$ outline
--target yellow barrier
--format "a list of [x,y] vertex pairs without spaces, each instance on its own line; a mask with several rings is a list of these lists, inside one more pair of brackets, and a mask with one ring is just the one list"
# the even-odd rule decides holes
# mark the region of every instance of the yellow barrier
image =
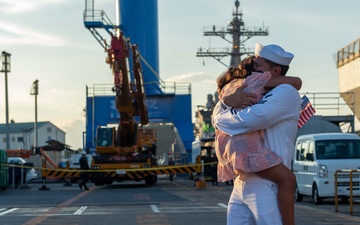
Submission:
[[149,176],[165,174],[190,174],[194,173],[201,174],[202,178],[197,184],[196,188],[203,189],[206,187],[206,183],[203,178],[204,165],[208,165],[217,164],[216,162],[204,163],[202,162],[198,164],[177,165],[169,166],[158,166],[150,168],[138,168],[116,169],[102,169],[104,170],[97,169],[83,170],[75,168],[47,168],[46,162],[44,159],[42,168],[36,167],[28,166],[12,164],[0,163],[0,165],[8,167],[33,168],[37,170],[41,170],[42,179],[43,185],[39,190],[50,190],[46,185],[46,178],[63,178],[68,179],[67,183],[71,186],[71,178],[75,179],[80,178],[81,172],[88,172],[93,173],[92,176],[96,176],[96,174],[103,173],[104,178],[122,178],[134,180],[142,179],[146,180]]
[[337,170],[334,175],[335,177],[335,183],[334,181],[335,189],[335,211],[338,212],[338,173],[349,173],[349,177],[350,195],[350,214],[353,214],[353,173],[360,173],[360,170]]
[[180,165],[168,166],[158,166],[150,168],[138,168],[116,169],[102,169],[104,170],[97,169],[83,170],[75,168],[46,168],[46,160],[41,168],[37,167],[32,167],[20,165],[8,164],[0,164],[8,167],[33,168],[42,171],[41,175],[43,182],[43,187],[38,190],[49,190],[46,186],[46,178],[63,178],[68,179],[66,183],[71,183],[71,180],[80,178],[82,172],[89,172],[91,177],[96,174],[103,173],[104,178],[122,178],[134,180],[141,179],[145,179],[150,176],[154,175],[171,174],[191,174],[193,173],[202,174],[203,172],[204,165],[208,165],[217,164],[212,162],[208,163]]
[[[170,173],[197,172],[201,172],[201,170],[202,164],[192,164],[190,165],[184,165],[164,166],[160,166],[149,168],[134,168],[122,169],[120,170],[128,172],[143,171],[163,171],[165,175],[168,171]],[[98,173],[105,172],[103,173],[110,172],[116,172],[117,170],[118,169],[104,170],[96,170],[92,169],[88,170],[84,170],[73,168],[75,169],[63,168],[47,168],[33,167],[20,165],[12,164],[0,163],[0,165],[8,167],[30,168],[33,168],[37,170],[41,170],[59,172],[67,172],[71,173],[75,171],[80,173],[81,172],[94,172]],[[177,171],[170,171],[171,169],[175,170],[179,170]],[[213,163],[206,163],[209,164],[215,164]],[[158,173],[156,174],[160,174],[162,173]]]

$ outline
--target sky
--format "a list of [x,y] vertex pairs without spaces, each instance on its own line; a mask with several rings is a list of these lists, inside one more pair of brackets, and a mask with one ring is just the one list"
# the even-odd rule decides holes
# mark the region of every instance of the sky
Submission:
[[[35,120],[35,97],[30,94],[32,83],[39,79],[39,93],[37,97],[38,121],[49,121],[66,132],[66,141],[73,149],[82,148],[82,132],[86,130],[84,113],[86,94],[86,86],[97,84],[111,84],[113,79],[110,68],[105,62],[106,53],[83,24],[83,13],[85,6],[85,0],[0,0],[0,50],[11,53],[11,71],[8,75],[9,118],[17,122],[30,122]],[[300,93],[327,92],[338,92],[338,76],[334,56],[337,51],[360,37],[360,32],[358,28],[360,1],[356,0],[335,1],[323,0],[309,1],[267,0],[240,0],[240,8],[243,13],[243,20],[246,27],[265,26],[269,27],[269,36],[254,36],[245,42],[245,47],[254,48],[256,42],[264,44],[277,44],[296,55],[287,74],[302,77],[303,83]],[[214,59],[195,57],[199,48],[231,48],[231,44],[217,37],[203,37],[203,27],[220,26],[225,27],[232,18],[232,13],[235,8],[233,0],[158,0],[160,76],[164,81],[191,82],[192,92],[192,107],[193,115],[199,105],[206,105],[207,94],[213,94],[216,89],[216,78],[227,69]],[[104,10],[110,19],[115,23],[115,0],[95,0],[95,9]],[[4,73],[0,73],[0,123],[5,123],[5,91]],[[229,64],[230,57],[222,59],[225,64]],[[111,39],[104,34],[104,38]]]

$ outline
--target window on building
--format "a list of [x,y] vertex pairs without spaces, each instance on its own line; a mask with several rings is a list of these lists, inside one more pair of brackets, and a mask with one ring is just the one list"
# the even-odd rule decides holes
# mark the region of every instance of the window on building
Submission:
[[24,142],[24,138],[22,137],[18,137],[18,142]]
[[53,132],[52,131],[51,127],[47,127],[47,132],[49,133]]
[[3,138],[3,143],[6,143],[6,137]]

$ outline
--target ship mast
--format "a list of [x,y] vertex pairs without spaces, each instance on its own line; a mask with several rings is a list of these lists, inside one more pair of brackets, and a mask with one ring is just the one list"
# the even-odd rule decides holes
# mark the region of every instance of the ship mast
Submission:
[[[239,0],[235,0],[235,10],[233,13],[233,19],[229,23],[226,28],[213,26],[209,28],[204,27],[204,36],[217,36],[232,44],[232,49],[224,48],[208,48],[207,47],[205,51],[204,48],[200,47],[197,52],[197,57],[212,57],[217,60],[222,64],[227,67],[234,67],[238,65],[243,55],[250,55],[254,54],[253,49],[247,48],[245,47],[244,42],[254,36],[268,36],[268,27],[263,26],[253,27],[246,27],[242,18],[243,14],[239,8],[240,4]],[[231,55],[230,65],[224,64],[221,60],[225,57]],[[233,39],[231,41],[225,38],[229,33]]]

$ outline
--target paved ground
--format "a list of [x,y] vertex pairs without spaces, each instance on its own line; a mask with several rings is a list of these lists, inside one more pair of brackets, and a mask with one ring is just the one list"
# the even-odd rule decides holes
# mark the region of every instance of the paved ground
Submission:
[[[334,199],[325,199],[322,205],[315,205],[310,197],[304,197],[303,202],[295,203],[295,211],[296,225],[351,225],[360,224],[360,203],[354,202],[353,215],[350,215],[350,207],[349,203],[339,203],[338,213],[335,210]],[[202,210],[210,210],[209,205],[212,201],[217,202],[222,202],[221,206],[217,206],[217,216],[226,216],[226,203],[233,187],[222,183],[217,186],[213,186],[208,181],[205,189],[196,189],[193,185],[193,181],[186,179],[175,177],[174,182],[167,181],[166,176],[160,177],[159,182],[155,187],[160,187],[170,193],[173,198],[181,196],[181,199],[187,199],[191,202],[187,204],[195,204],[190,199],[208,199]],[[63,186],[63,184],[49,181],[46,185],[51,191],[38,191],[42,186],[41,180],[29,184],[31,190],[18,190],[10,189],[6,192],[2,193],[2,201],[7,204],[2,205],[0,200],[0,208],[14,207],[18,207],[19,199],[26,198],[32,202],[38,201],[38,204],[46,206],[53,204],[61,204],[66,199],[71,198],[79,192],[78,188],[76,184],[70,187]],[[112,188],[101,187],[100,189],[95,189],[92,183],[88,185],[93,189],[98,191],[91,192],[93,196],[97,193],[103,198],[108,193],[110,200],[114,196],[107,192],[115,191],[114,193],[129,191],[132,186],[120,184],[119,186],[114,185]],[[152,196],[152,200],[159,197],[155,194],[150,194],[151,188],[137,188],[130,190],[135,192],[132,196],[145,197],[145,192],[149,191],[147,195]],[[176,202],[172,202],[174,208],[183,209]],[[168,200],[164,198],[160,202],[165,205]],[[45,197],[50,196],[56,192],[56,198]],[[171,216],[176,216],[174,212],[166,215]],[[225,222],[225,218],[219,221]],[[211,224],[215,224],[213,220]],[[100,190],[107,190],[106,192]],[[159,209],[163,211],[166,209]],[[6,215],[12,215],[10,213]]]

